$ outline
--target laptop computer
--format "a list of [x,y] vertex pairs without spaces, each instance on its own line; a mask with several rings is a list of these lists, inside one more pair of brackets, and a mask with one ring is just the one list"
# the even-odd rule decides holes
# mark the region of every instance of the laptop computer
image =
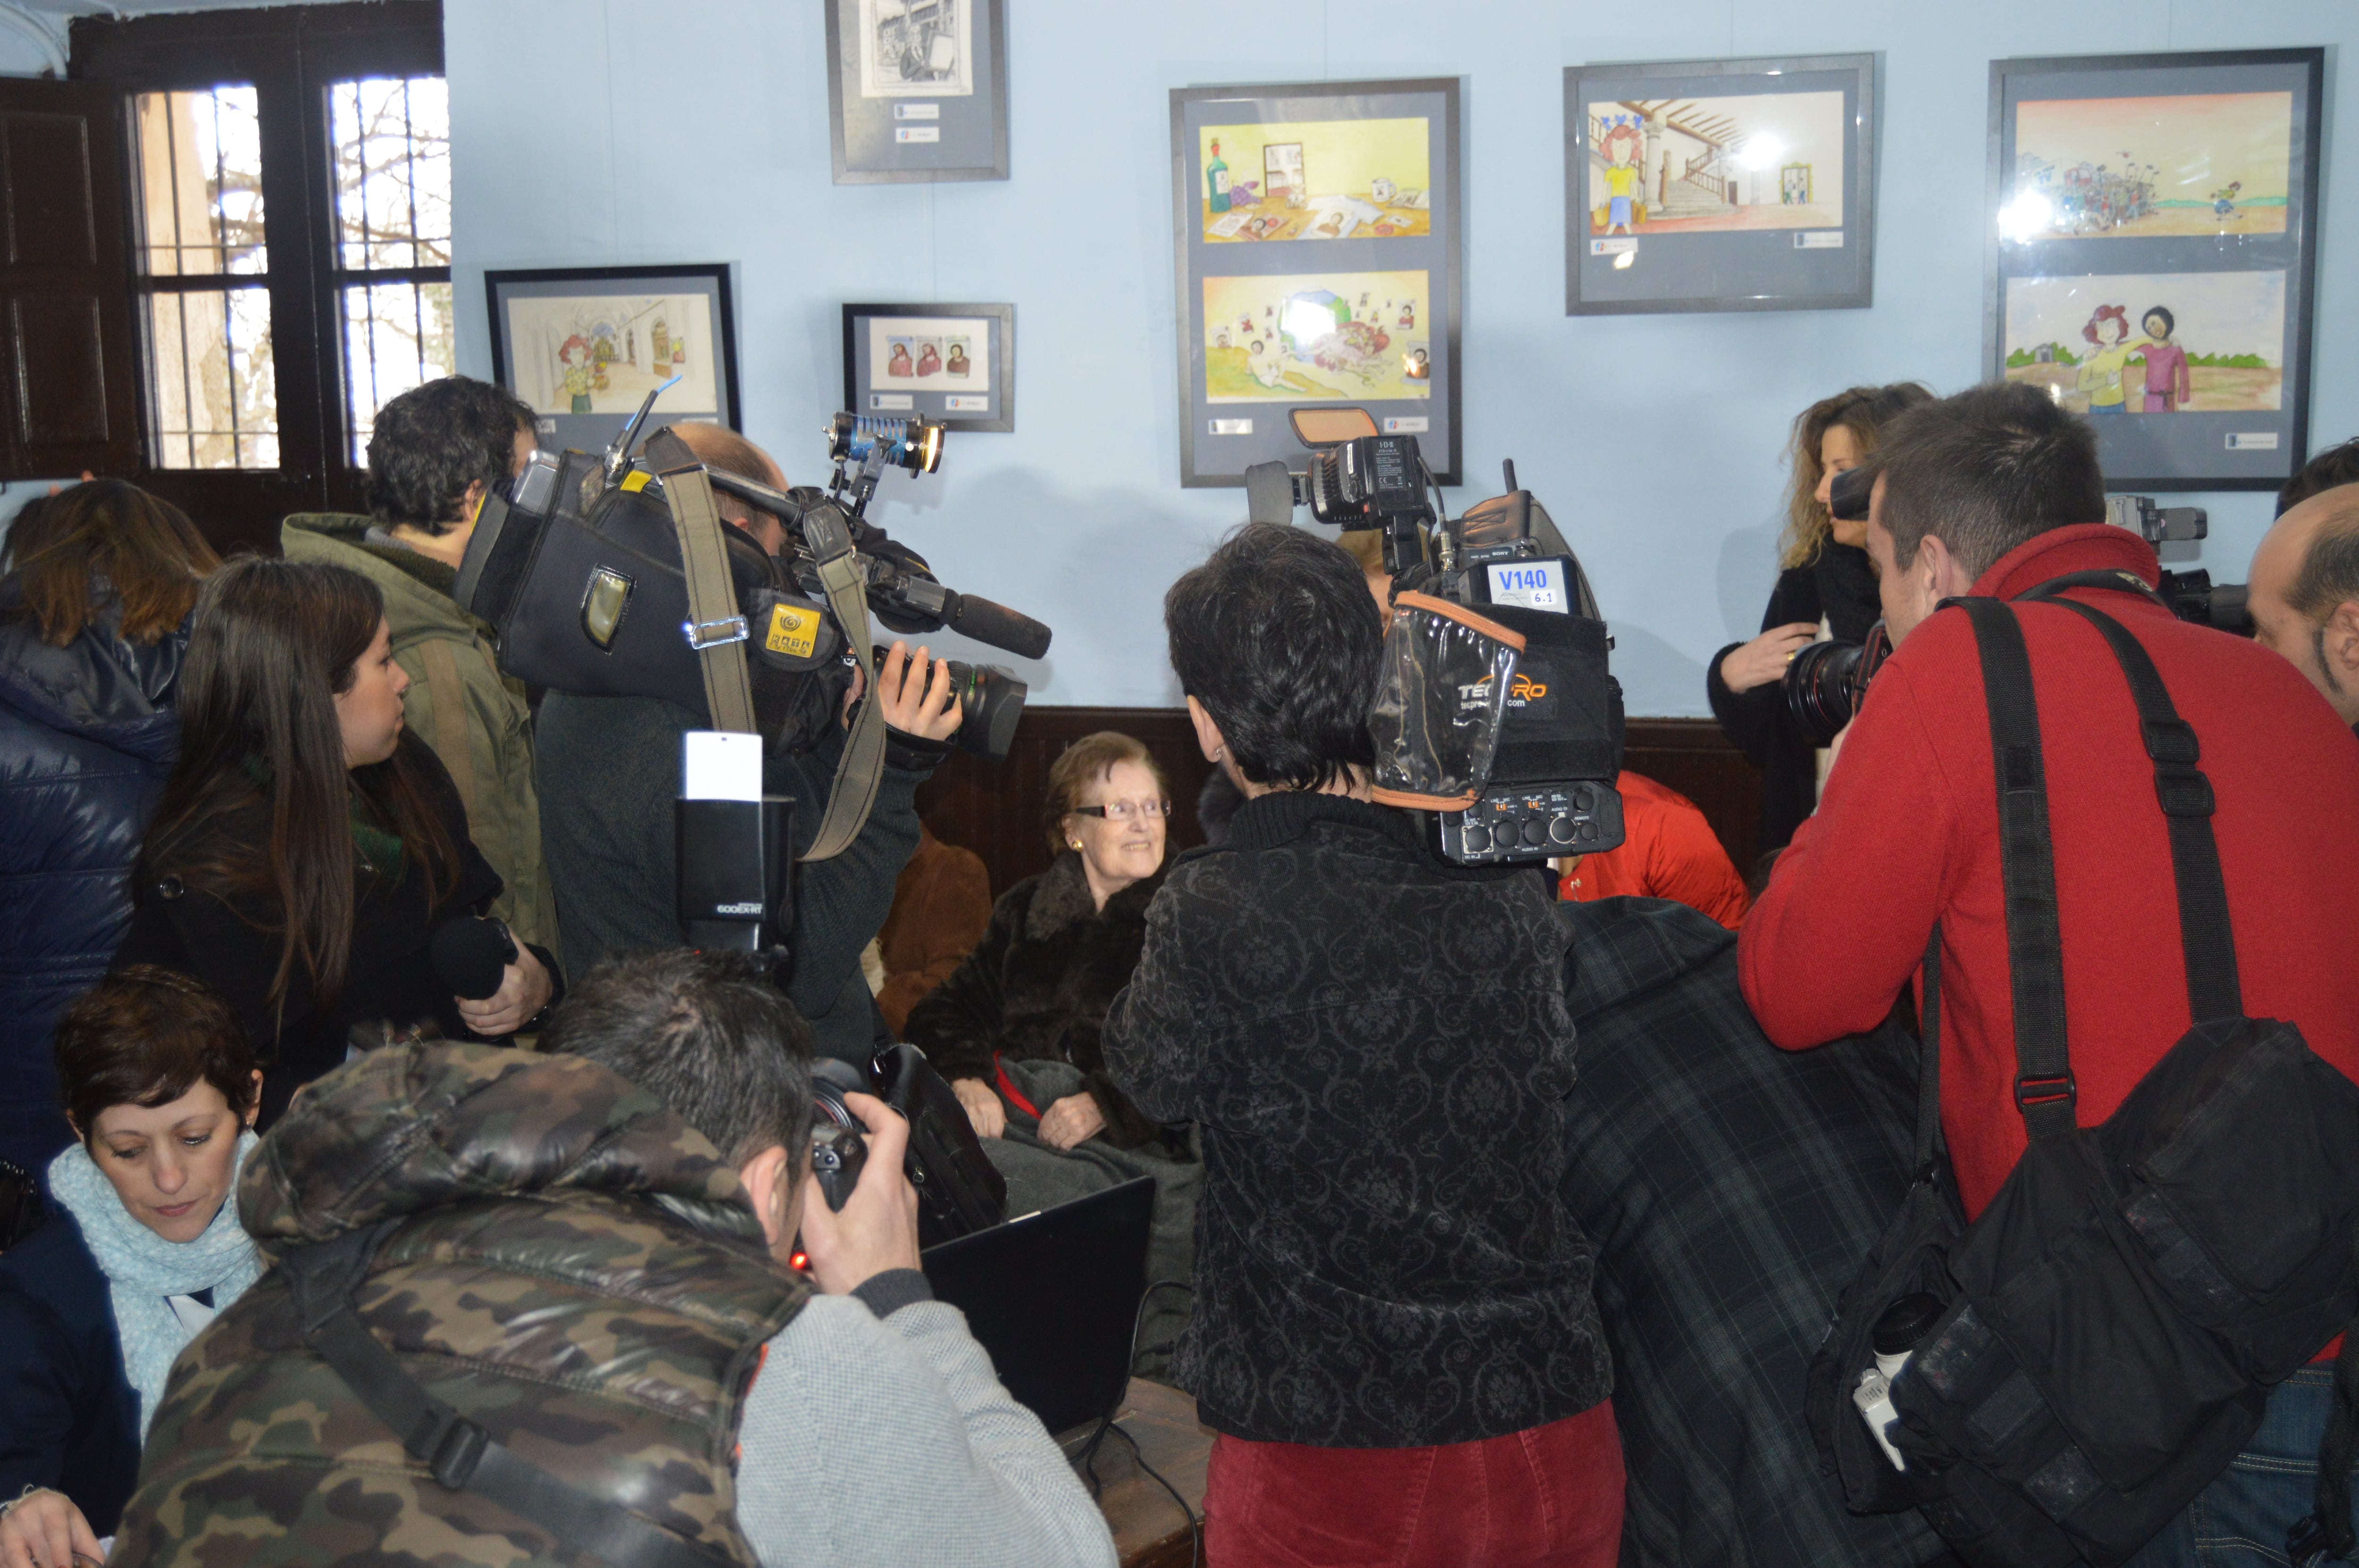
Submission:
[[1143,1292],[1156,1182],[1143,1175],[1117,1186],[931,1247],[921,1253],[921,1265],[936,1298],[959,1306],[1013,1398],[1035,1412],[1052,1434],[1099,1421],[1119,1408],[1129,1383],[1134,1326]]

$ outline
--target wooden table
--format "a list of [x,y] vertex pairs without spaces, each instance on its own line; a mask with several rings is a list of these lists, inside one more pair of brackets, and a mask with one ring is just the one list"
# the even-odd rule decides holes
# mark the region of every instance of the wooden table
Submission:
[[[1195,1536],[1201,1518],[1207,1467],[1213,1433],[1198,1422],[1194,1401],[1180,1390],[1142,1379],[1133,1379],[1116,1420],[1119,1432],[1108,1432],[1091,1466],[1102,1483],[1099,1505],[1113,1532],[1123,1568],[1184,1568],[1199,1559]],[[1180,1494],[1196,1519],[1183,1518],[1169,1491],[1137,1467],[1140,1456]],[[1136,1441],[1136,1448],[1124,1439],[1124,1432]]]

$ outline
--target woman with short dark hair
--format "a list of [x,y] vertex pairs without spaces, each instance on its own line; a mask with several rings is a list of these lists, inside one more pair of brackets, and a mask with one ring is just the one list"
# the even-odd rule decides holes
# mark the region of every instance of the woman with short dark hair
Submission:
[[65,1009],[57,1024],[54,1052],[59,1091],[78,1140],[48,1166],[53,1209],[43,1227],[0,1256],[0,1568],[64,1568],[75,1552],[96,1560],[134,1487],[143,1436],[179,1349],[260,1275],[261,1260],[234,1212],[237,1176],[251,1148],[261,1075],[232,1010],[201,982],[170,971],[138,966],[107,977]]
[[1385,626],[1358,565],[1342,550],[1299,529],[1256,524],[1237,532],[1172,587],[1164,608],[1172,660],[1202,750],[1245,795],[1225,844],[1175,865],[1152,907],[1140,964],[1105,1022],[1103,1053],[1114,1080],[1149,1118],[1198,1124],[1206,1172],[1196,1218],[1195,1307],[1174,1368],[1216,1436],[1205,1498],[1208,1561],[1612,1565],[1618,1547],[1624,1468],[1607,1396],[1611,1377],[1591,1289],[1593,1253],[1559,1195],[1565,1167],[1560,1104],[1573,1086],[1573,1029],[1564,1003],[1563,938],[1542,886],[1524,870],[1443,863],[1419,816],[1373,802],[1370,703],[1377,685]]
[[117,963],[152,963],[203,976],[233,1006],[270,1078],[262,1110],[266,1128],[296,1089],[344,1060],[357,1031],[370,1041],[418,1027],[452,1037],[513,1034],[553,998],[555,965],[547,953],[517,944],[492,998],[462,1000],[435,972],[429,946],[440,925],[485,911],[502,884],[469,838],[463,806],[435,752],[403,729],[404,674],[393,659],[378,589],[340,567],[245,557],[218,571],[199,600],[180,695],[184,744],[135,871],[135,915]]
[[204,579],[220,563],[179,509],[121,480],[95,480],[27,503],[7,532],[0,594],[0,1158],[36,1172],[71,1138],[54,1097],[49,1046],[50,1025],[66,1000],[103,975],[131,915],[126,876],[178,747],[173,693],[187,643],[186,621]]
[[[1017,883],[997,900],[982,942],[952,975],[910,1010],[905,1032],[952,1087],[982,1137],[1000,1137],[1009,1104],[1038,1118],[1041,1141],[1066,1150],[1099,1135],[1120,1149],[1169,1143],[1160,1152],[1184,1158],[1185,1140],[1166,1140],[1155,1122],[1140,1115],[1105,1074],[1098,1040],[1106,1010],[1131,976],[1144,938],[1147,909],[1161,883],[1170,794],[1162,771],[1144,744],[1128,735],[1103,730],[1077,741],[1056,758],[1049,771],[1043,824],[1055,859],[1048,871]],[[1081,1087],[1045,1105],[1031,1101],[1001,1065],[1044,1058],[1067,1063],[1081,1072]]]

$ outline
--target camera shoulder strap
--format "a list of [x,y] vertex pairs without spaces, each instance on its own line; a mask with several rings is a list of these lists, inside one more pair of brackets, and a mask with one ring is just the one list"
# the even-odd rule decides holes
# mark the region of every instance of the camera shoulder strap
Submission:
[[353,1297],[380,1246],[399,1221],[392,1220],[291,1251],[279,1260],[288,1273],[301,1336],[366,1409],[397,1435],[408,1454],[427,1465],[435,1482],[447,1489],[473,1491],[537,1526],[568,1547],[615,1568],[734,1568],[735,1558],[661,1529],[640,1514],[578,1487],[518,1454],[418,1382],[359,1318]]
[[1964,597],[1953,600],[1970,618],[1980,657],[1988,709],[1999,820],[2005,917],[2007,935],[2017,1068],[2014,1098],[2032,1141],[2068,1135],[2076,1129],[2076,1088],[2069,1057],[2055,874],[2038,718],[2027,646],[2015,608],[1993,597]]
[[699,658],[711,721],[716,730],[755,733],[757,729],[744,646],[749,626],[738,602],[718,513],[703,465],[694,462],[662,472],[663,489],[678,535],[690,616],[683,631]]
[[820,503],[805,510],[799,523],[830,606],[864,676],[864,693],[853,716],[822,818],[811,846],[799,859],[806,861],[829,860],[842,852],[856,837],[869,816],[880,783],[887,736],[867,611],[864,582],[848,519],[833,503]]

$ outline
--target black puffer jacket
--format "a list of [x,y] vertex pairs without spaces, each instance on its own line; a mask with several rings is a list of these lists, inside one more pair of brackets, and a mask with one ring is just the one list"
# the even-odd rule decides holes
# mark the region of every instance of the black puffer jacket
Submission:
[[1591,1291],[1593,1252],[1560,1196],[1566,1154],[1560,1104],[1573,1086],[1574,1030],[1564,1002],[1564,934],[1537,881],[1520,871],[1457,869],[1437,859],[1408,814],[1339,797],[1274,793],[1239,808],[1226,846],[1182,855],[1149,911],[1145,953],[1104,1025],[1103,1054],[1115,1080],[1148,1116],[1201,1124],[1206,1176],[1198,1213],[1195,1309],[1176,1364],[1207,1425],[1243,1438],[1331,1446],[1408,1447],[1480,1440],[1539,1426],[1589,1409],[1610,1393],[1610,1368]]
[[[1790,720],[1779,681],[1740,693],[1731,691],[1721,676],[1721,664],[1740,643],[1731,643],[1713,655],[1706,674],[1712,710],[1725,732],[1765,773],[1758,850],[1782,849],[1816,806],[1817,748]],[[1828,543],[1813,563],[1782,571],[1766,611],[1761,629],[1804,622],[1826,623],[1834,640],[1862,642],[1881,613],[1874,568],[1864,549]]]
[[[1102,911],[1095,907],[1079,854],[1067,849],[1045,871],[1014,885],[995,902],[985,935],[956,972],[911,1009],[904,1033],[945,1078],[974,1078],[995,1085],[995,1057],[1065,1060],[1079,1068],[1107,1124],[1103,1136],[1117,1148],[1134,1148],[1161,1139],[1163,1130],[1134,1107],[1105,1072],[1100,1040],[1106,1011],[1136,969],[1145,937],[1147,909],[1164,881],[1160,872],[1112,895]],[[1162,1153],[1184,1154],[1185,1141],[1174,1139]]]
[[51,1026],[66,1001],[102,977],[131,916],[127,878],[147,821],[178,752],[179,720],[169,706],[187,641],[185,627],[147,646],[121,637],[119,606],[110,602],[66,647],[48,645],[23,612],[19,581],[13,576],[0,581],[0,1155],[35,1171],[71,1139],[55,1100],[55,1074],[49,1053]]

